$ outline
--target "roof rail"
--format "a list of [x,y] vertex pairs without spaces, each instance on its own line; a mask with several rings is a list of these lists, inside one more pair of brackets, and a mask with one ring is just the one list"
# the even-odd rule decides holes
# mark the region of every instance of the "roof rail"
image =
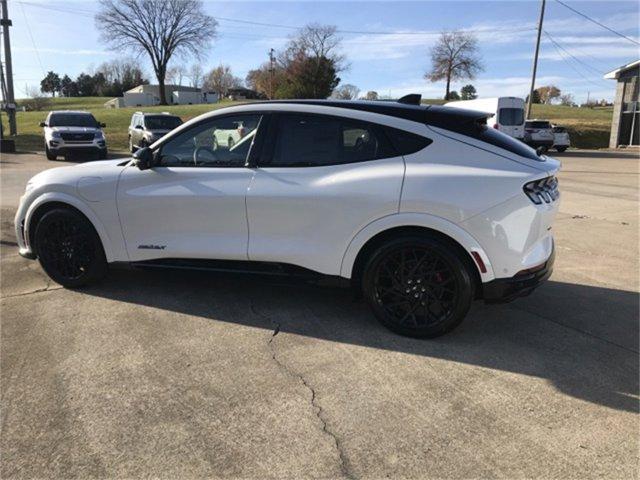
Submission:
[[397,100],[397,103],[412,105],[420,105],[421,103],[421,94],[409,94],[404,96]]

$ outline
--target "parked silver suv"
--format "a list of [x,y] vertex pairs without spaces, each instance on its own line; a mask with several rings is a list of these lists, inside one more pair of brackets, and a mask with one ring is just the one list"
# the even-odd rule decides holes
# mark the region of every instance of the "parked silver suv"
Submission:
[[58,155],[68,156],[75,153],[85,153],[90,152],[97,153],[99,159],[107,159],[107,150],[106,139],[102,130],[105,124],[99,123],[91,113],[84,111],[75,111],[65,110],[63,111],[51,111],[44,122],[39,123],[44,128],[45,146],[45,152],[48,160],[55,160]]

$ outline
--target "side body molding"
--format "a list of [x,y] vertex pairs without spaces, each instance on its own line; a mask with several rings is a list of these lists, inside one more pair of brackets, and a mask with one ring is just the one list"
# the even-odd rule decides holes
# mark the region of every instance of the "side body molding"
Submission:
[[422,227],[432,229],[448,236],[457,242],[468,252],[478,252],[486,267],[487,273],[478,272],[483,283],[493,280],[495,275],[489,258],[480,244],[466,231],[454,223],[441,217],[420,213],[404,212],[383,217],[370,223],[359,231],[349,244],[342,260],[340,276],[350,278],[357,255],[365,244],[376,235],[390,229],[401,227]]
[[28,246],[32,243],[29,237],[29,228],[34,213],[42,204],[53,202],[61,202],[72,206],[84,214],[93,225],[101,240],[104,250],[107,262],[122,261],[128,261],[128,257],[123,243],[121,233],[113,239],[114,233],[120,231],[120,227],[118,223],[110,234],[93,210],[85,203],[76,197],[60,192],[47,192],[36,198],[30,205],[25,217],[25,239]]

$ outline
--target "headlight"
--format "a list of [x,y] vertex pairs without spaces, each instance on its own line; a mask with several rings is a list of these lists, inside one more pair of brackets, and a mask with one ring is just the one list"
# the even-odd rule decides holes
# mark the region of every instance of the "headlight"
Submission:
[[60,132],[54,131],[53,133],[52,131],[51,137],[54,138],[59,138],[57,139],[61,138],[61,136]]
[[97,131],[94,138],[97,139],[104,139],[104,135],[102,131]]

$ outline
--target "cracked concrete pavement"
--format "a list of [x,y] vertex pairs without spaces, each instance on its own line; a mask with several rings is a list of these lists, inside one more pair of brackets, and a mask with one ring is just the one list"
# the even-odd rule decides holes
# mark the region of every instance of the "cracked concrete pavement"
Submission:
[[226,477],[241,478],[455,478],[638,478],[638,287],[638,159],[632,154],[569,151],[563,155],[561,211],[555,229],[558,249],[553,279],[530,296],[507,305],[474,305],[468,319],[451,335],[427,342],[398,337],[381,327],[349,291],[290,280],[187,272],[113,271],[102,284],[79,291],[64,290],[49,281],[36,263],[17,257],[12,223],[17,201],[30,175],[56,165],[39,155],[2,155],[0,162],[1,213],[0,256],[1,278],[1,478],[141,477],[178,478]]

